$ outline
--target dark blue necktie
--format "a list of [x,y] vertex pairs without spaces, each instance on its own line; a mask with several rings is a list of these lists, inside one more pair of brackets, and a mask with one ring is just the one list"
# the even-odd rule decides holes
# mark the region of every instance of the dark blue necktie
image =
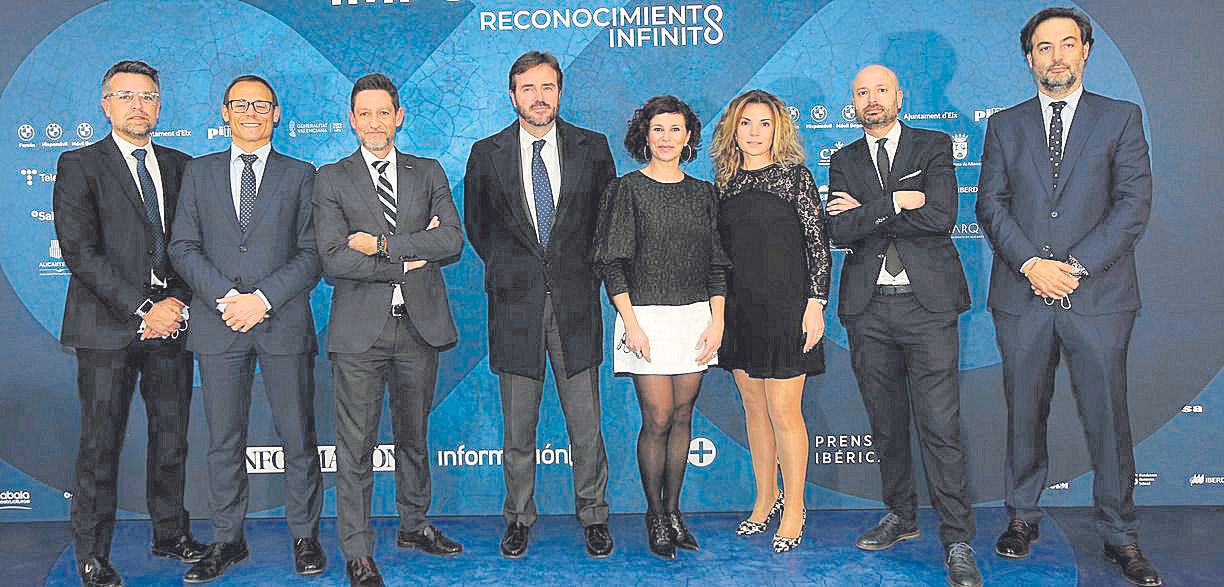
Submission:
[[160,280],[164,281],[168,262],[166,250],[166,241],[160,214],[156,189],[154,181],[145,163],[145,158],[147,153],[145,149],[136,149],[131,153],[137,162],[137,173],[140,183],[140,189],[146,212],[146,218],[151,228],[150,233],[153,255],[153,274]]
[[541,155],[541,151],[546,141],[541,139],[533,142],[533,152],[531,170],[536,216],[540,242],[545,249],[548,245],[555,209],[549,176]]
[[1063,157],[1063,134],[1061,112],[1067,104],[1065,101],[1056,101],[1051,103],[1052,111],[1048,140],[1050,158],[1052,170],[1052,189],[1056,190],[1058,186],[1061,162]]
[[244,168],[241,174],[240,188],[239,221],[241,230],[245,232],[251,220],[257,193],[256,177],[253,168],[253,164],[259,157],[254,154],[241,154],[239,157],[244,164]]

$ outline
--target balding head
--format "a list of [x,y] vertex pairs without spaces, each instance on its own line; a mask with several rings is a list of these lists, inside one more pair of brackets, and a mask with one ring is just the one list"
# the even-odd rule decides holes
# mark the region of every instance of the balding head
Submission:
[[852,94],[856,115],[868,133],[874,136],[884,136],[892,128],[902,104],[903,96],[898,87],[898,78],[892,70],[882,65],[873,64],[860,69],[852,83]]

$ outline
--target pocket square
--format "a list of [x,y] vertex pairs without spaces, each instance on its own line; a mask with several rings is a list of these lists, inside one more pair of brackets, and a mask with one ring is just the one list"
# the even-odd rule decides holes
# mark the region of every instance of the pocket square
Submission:
[[922,173],[922,169],[919,169],[902,177],[897,179],[898,182],[907,180],[918,176]]

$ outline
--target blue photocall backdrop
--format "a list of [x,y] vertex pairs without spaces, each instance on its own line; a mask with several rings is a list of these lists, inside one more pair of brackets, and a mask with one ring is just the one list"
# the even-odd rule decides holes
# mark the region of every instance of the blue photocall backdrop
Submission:
[[[463,172],[470,145],[513,121],[505,74],[515,57],[531,48],[553,52],[565,70],[562,117],[608,134],[621,174],[637,167],[620,145],[632,110],[653,95],[671,93],[689,102],[703,121],[705,145],[722,110],[733,96],[754,87],[782,96],[798,126],[817,182],[826,183],[829,155],[862,135],[850,104],[850,79],[862,65],[881,61],[897,71],[905,98],[901,115],[905,123],[952,134],[961,208],[954,235],[969,280],[974,306],[961,317],[962,412],[973,502],[997,506],[1002,496],[1005,413],[995,333],[985,303],[991,252],[973,215],[982,145],[989,114],[1033,96],[1035,87],[1018,46],[1018,31],[1030,15],[1051,3],[1035,0],[714,2],[499,2],[431,0],[119,0],[108,2],[68,0],[52,3],[2,2],[0,14],[11,25],[0,55],[0,147],[4,218],[0,225],[0,327],[5,349],[0,372],[0,522],[67,519],[79,424],[74,355],[57,343],[68,276],[54,234],[51,196],[58,154],[106,137],[110,130],[98,104],[101,73],[118,59],[140,58],[161,70],[163,105],[156,141],[198,155],[228,148],[228,132],[219,113],[222,90],[237,74],[256,73],[270,79],[282,101],[282,119],[272,142],[279,151],[322,165],[352,153],[357,144],[346,118],[352,80],[378,70],[397,81],[407,116],[396,142],[406,152],[441,160],[463,209]],[[1094,20],[1096,41],[1085,75],[1088,90],[1139,103],[1145,111],[1156,185],[1152,220],[1137,252],[1144,304],[1131,345],[1129,401],[1137,446],[1136,501],[1142,505],[1224,504],[1224,398],[1221,264],[1214,241],[1224,216],[1207,183],[1220,167],[1204,149],[1223,121],[1208,96],[1221,95],[1221,82],[1195,61],[1222,54],[1217,32],[1223,10],[1208,3],[1135,2],[1124,8],[1103,0],[1077,3]],[[483,265],[470,249],[444,270],[461,338],[442,355],[430,435],[434,514],[496,514],[502,505],[500,404],[496,376],[488,370]],[[808,381],[803,409],[812,439],[807,498],[813,508],[879,508],[879,478],[866,417],[850,368],[845,334],[834,311],[842,253],[837,251],[827,333],[829,371]],[[697,412],[682,508],[687,511],[743,510],[751,506],[751,471],[740,401],[728,373],[715,369],[706,376]],[[608,499],[615,512],[644,510],[634,451],[639,415],[631,380],[611,376],[609,359],[601,369],[604,422],[611,475]],[[1046,505],[1090,505],[1091,473],[1074,401],[1063,373],[1048,432],[1052,461]],[[567,435],[550,381],[539,431],[537,498],[542,514],[574,511]],[[266,400],[255,392],[248,451],[253,515],[282,515],[281,462]],[[136,397],[121,465],[121,515],[143,517],[145,410]],[[193,515],[207,517],[207,436],[197,377],[190,432],[188,503]],[[316,404],[322,464],[334,471],[331,365],[322,352],[316,364]],[[376,473],[375,514],[395,515],[393,474]],[[325,346],[331,287],[322,282],[311,295],[318,331]],[[711,163],[704,155],[686,169],[693,176],[711,178]],[[379,471],[391,465],[386,448],[374,456]],[[331,475],[326,475],[329,515],[335,511]],[[383,418],[381,439],[390,445],[390,420]],[[605,303],[606,338],[614,314]]]

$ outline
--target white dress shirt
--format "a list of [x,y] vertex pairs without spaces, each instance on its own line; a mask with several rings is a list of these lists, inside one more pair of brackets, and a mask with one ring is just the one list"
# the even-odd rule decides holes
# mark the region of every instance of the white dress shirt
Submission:
[[[1060,116],[1062,123],[1062,131],[1064,154],[1069,136],[1069,132],[1076,109],[1084,91],[1082,85],[1061,100],[1067,103],[1061,111]],[[1039,91],[1038,96],[1043,118],[1043,133],[1047,141],[1047,148],[1049,145],[1049,130],[1053,116],[1052,102],[1059,101]],[[1021,266],[1020,271],[1023,275],[1040,256],[1029,257]]]
[[[884,146],[889,158],[889,170],[895,161],[901,133],[901,124],[895,120],[893,125],[883,138],[887,139]],[[904,269],[896,276],[889,274],[883,263],[876,281],[877,285],[910,285],[907,273]],[[872,161],[873,168],[878,170],[877,157],[878,142],[880,139],[865,133],[865,139],[868,145],[868,151]],[[901,209],[890,191],[889,196],[893,198],[894,214],[901,214]],[[885,184],[888,178],[880,178],[881,186]]]
[[528,133],[520,124],[519,130],[520,148],[520,161],[524,188],[529,211],[529,217],[536,230],[538,240],[539,230],[535,206],[534,186],[532,178],[532,162],[534,150],[533,142],[543,139],[545,143],[541,150],[541,157],[547,171],[555,210],[558,203],[560,182],[560,172],[559,151],[557,145],[557,128],[555,124],[543,137],[537,138]]
[[[144,195],[141,191],[141,182],[137,172],[137,161],[133,154],[136,149],[142,149],[146,150],[145,164],[154,182],[163,235],[166,231],[165,204],[160,170],[151,141],[143,146],[133,144],[120,137],[112,131],[111,136],[121,152],[137,188],[137,192],[143,199]],[[150,271],[151,284],[164,287],[166,283],[158,278]]]
[[[391,199],[396,203],[396,210],[398,215],[397,151],[393,147],[385,158],[381,158],[362,146],[360,150],[366,163],[366,170],[370,175],[374,186],[378,186],[379,171],[374,167],[373,163],[380,160],[389,162],[384,173],[392,187]],[[400,284],[394,284],[393,289],[392,306],[404,304],[404,298]],[[401,263],[406,274],[408,262]],[[377,197],[373,192],[370,197]]]
[[[236,145],[231,145],[230,156],[230,177],[231,195],[236,218],[241,218],[241,178],[245,165],[240,156],[246,154],[255,154],[258,158],[251,164],[255,177],[257,194],[271,149],[270,142],[250,153],[243,150]],[[254,293],[263,301],[266,310],[271,311],[271,303],[261,291],[257,289]],[[232,288],[227,292],[226,297],[234,296],[240,293],[236,288]],[[224,313],[227,304],[217,304],[216,306],[219,312]]]

